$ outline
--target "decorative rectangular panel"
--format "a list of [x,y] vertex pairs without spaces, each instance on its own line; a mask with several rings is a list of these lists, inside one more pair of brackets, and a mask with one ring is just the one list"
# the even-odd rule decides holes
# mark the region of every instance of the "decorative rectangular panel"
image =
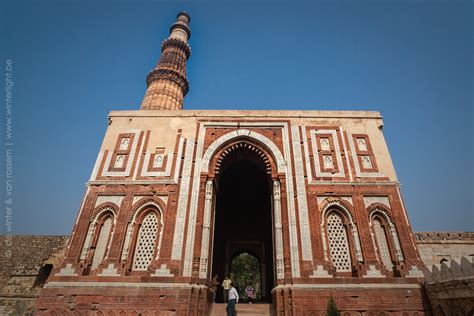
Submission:
[[123,133],[125,134],[120,134],[116,142],[115,148],[111,158],[111,162],[108,167],[108,171],[125,171],[127,163],[130,158],[130,154],[132,147],[133,141],[136,135],[132,133]]
[[177,136],[174,150],[168,150],[164,147],[153,147],[149,145],[151,131],[147,131],[143,147],[140,155],[141,159],[139,166],[139,170],[137,175],[137,179],[144,180],[155,180],[159,178],[164,181],[168,181],[172,179],[177,184],[181,166],[183,162],[181,158],[182,158],[184,151],[184,143],[185,139],[181,136],[181,130],[178,130],[178,134]]
[[[319,178],[329,178],[332,180],[347,180],[345,154],[345,145],[340,135],[340,131],[338,127],[307,127],[303,129],[303,140],[308,178],[310,185],[314,175],[317,181]],[[308,143],[307,134],[309,132],[309,145]]]
[[106,177],[128,177],[132,176],[133,170],[132,170],[135,165],[136,157],[135,158],[142,136],[139,130],[129,130],[129,132],[119,134],[113,151],[107,150],[99,154],[100,165],[95,167],[91,180],[99,180],[108,179]]
[[347,133],[348,138],[354,164],[355,171],[356,177],[375,177],[382,178],[386,176],[379,172],[378,169],[376,159],[368,135],[364,134],[353,134]]

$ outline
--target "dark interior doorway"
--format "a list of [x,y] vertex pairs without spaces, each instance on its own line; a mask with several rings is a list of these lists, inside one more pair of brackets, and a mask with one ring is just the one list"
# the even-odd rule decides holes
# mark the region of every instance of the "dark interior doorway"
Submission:
[[[232,258],[244,252],[252,253],[259,260],[261,279],[261,301],[267,302],[271,300],[271,290],[274,286],[273,247],[272,239],[272,198],[271,179],[263,159],[254,152],[244,146],[227,154],[220,167],[220,172],[216,179],[217,189],[214,231],[212,271],[213,275],[218,274],[221,283],[225,275],[230,275],[230,267]],[[223,302],[222,288],[220,286],[216,298],[217,302]],[[240,287],[245,287],[245,285],[236,284]]]
[[38,275],[34,282],[33,287],[43,287],[46,282],[46,281],[50,275],[53,268],[53,265],[51,264],[44,264],[40,269],[38,273]]

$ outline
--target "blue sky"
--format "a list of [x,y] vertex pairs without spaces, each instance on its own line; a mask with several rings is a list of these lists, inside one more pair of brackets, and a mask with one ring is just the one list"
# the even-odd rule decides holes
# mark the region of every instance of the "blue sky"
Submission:
[[[210,1],[183,2],[103,1],[2,1],[0,10],[2,70],[8,57],[13,61],[13,130],[14,134],[13,159],[13,229],[16,234],[69,234],[71,230],[105,131],[108,111],[138,109],[146,88],[144,79],[159,58],[161,44],[180,9],[191,14],[192,37],[190,41],[193,53],[188,63],[189,92],[185,100],[185,109],[378,110],[384,117],[384,132],[399,179],[411,222],[416,231],[474,230],[473,172],[473,1],[321,1],[301,2],[266,1],[262,2]],[[2,139],[2,182],[5,178],[5,150]],[[5,134],[4,111],[2,106],[2,138]],[[6,210],[2,204],[2,222]]]

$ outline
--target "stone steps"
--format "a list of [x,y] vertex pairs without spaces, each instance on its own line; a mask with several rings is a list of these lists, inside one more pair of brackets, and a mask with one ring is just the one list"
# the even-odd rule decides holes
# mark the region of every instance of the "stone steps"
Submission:
[[[237,303],[236,306],[236,311],[238,316],[242,315],[246,315],[248,316],[252,315],[259,316],[271,316],[271,304],[259,304]],[[227,304],[222,304],[214,303],[213,306],[211,316],[227,316],[226,309]]]

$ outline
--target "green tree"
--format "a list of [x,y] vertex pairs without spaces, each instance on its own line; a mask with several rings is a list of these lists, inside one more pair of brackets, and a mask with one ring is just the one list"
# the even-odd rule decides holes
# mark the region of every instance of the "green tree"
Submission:
[[331,295],[329,299],[328,298],[327,311],[327,315],[330,316],[339,316],[340,314],[339,310],[338,310],[332,295]]
[[261,283],[260,266],[259,262],[257,258],[247,253],[243,253],[234,258],[231,263],[230,277],[241,297],[246,297],[245,293],[245,289],[247,285],[251,285],[255,290],[256,298],[259,299],[260,297],[260,285]]

